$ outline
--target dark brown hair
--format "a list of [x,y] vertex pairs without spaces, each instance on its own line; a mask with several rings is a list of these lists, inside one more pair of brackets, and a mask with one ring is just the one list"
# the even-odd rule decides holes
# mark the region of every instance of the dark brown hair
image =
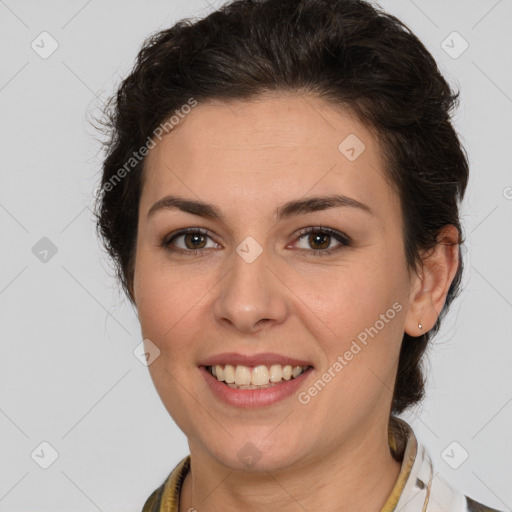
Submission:
[[[458,101],[458,93],[451,90],[430,53],[401,21],[362,0],[236,0],[200,20],[185,19],[147,39],[139,53],[134,68],[105,107],[104,125],[108,133],[101,185],[95,211],[98,232],[114,264],[119,281],[133,304],[133,280],[138,213],[144,158],[134,156],[150,139],[159,125],[193,99],[198,102],[214,99],[229,100],[249,100],[267,93],[286,91],[313,95],[356,114],[377,136],[384,154],[387,176],[400,197],[403,220],[404,249],[409,269],[421,270],[422,252],[435,248],[440,228],[453,224],[459,231],[459,243],[463,242],[458,209],[468,182],[467,156],[451,123],[451,114]],[[430,338],[436,334],[451,302],[458,295],[463,266],[459,247],[459,266],[436,324],[430,331],[415,339],[404,333],[391,412],[399,413],[424,398],[425,377],[421,362]]]

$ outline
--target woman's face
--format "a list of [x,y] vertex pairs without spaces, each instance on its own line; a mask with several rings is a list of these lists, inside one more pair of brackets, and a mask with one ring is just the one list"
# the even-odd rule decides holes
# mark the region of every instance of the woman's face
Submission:
[[[147,155],[144,184],[140,204],[134,280],[134,294],[143,335],[150,353],[159,354],[148,369],[165,407],[188,438],[191,452],[234,469],[254,466],[262,470],[293,467],[331,454],[342,448],[367,449],[365,443],[385,436],[402,338],[416,281],[408,272],[404,252],[401,211],[397,195],[385,179],[380,148],[371,133],[353,117],[312,96],[281,95],[249,102],[212,102],[198,105]],[[235,389],[211,375],[209,367],[215,363],[220,366],[217,376],[240,383],[279,381],[266,388]],[[294,380],[286,366],[310,368]],[[170,195],[175,198],[154,206],[158,202]],[[328,196],[339,200],[314,200]],[[198,201],[209,207],[191,206]]]

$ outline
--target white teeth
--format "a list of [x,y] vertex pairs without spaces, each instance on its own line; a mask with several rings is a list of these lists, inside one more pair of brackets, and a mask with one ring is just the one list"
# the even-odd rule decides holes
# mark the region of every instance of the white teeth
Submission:
[[225,375],[224,370],[221,365],[217,365],[213,367],[212,368],[212,374],[214,369],[215,371],[214,376],[216,376],[219,381],[224,381],[225,379]]
[[238,365],[236,366],[235,377],[235,382],[237,386],[246,385],[250,385],[251,383],[251,369],[245,366]]
[[267,385],[270,379],[269,375],[269,371],[266,366],[262,365],[254,368],[251,373],[251,384],[256,385]]
[[235,381],[235,367],[231,365],[226,365],[224,368],[224,379],[226,383],[234,383]]
[[254,367],[250,367],[242,365],[224,365],[217,365],[210,367],[210,372],[218,380],[227,384],[232,388],[249,389],[265,388],[290,379],[299,377],[308,367],[274,364],[269,367],[265,365],[259,365]]
[[298,366],[297,366],[293,368],[292,372],[292,376],[295,378],[299,376],[302,372],[302,367]]
[[278,382],[282,380],[282,369],[281,365],[272,365],[271,364],[269,374],[270,372],[270,381],[273,382]]

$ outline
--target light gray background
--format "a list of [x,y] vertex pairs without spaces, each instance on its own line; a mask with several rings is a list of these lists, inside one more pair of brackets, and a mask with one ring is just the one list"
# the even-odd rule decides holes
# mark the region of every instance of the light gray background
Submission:
[[[139,511],[145,499],[188,451],[185,438],[167,414],[144,367],[131,353],[141,340],[137,317],[120,292],[96,239],[91,211],[93,191],[98,182],[101,157],[97,135],[87,121],[130,69],[143,39],[154,31],[168,27],[184,16],[201,16],[213,8],[205,0],[143,1],[110,0],[56,1],[0,0],[0,70],[1,168],[0,211],[1,241],[0,287],[1,335],[0,380],[0,511]],[[380,4],[408,24],[433,54],[450,82],[462,88],[461,105],[454,122],[470,155],[471,179],[462,214],[467,240],[465,290],[455,304],[433,346],[427,400],[413,413],[404,415],[432,455],[436,471],[465,493],[500,510],[512,510],[512,477],[512,272],[512,177],[510,160],[512,99],[511,32],[512,4],[511,0],[393,0]],[[60,46],[48,59],[42,59],[30,46],[43,30],[49,32]],[[30,455],[45,440],[60,454],[48,469],[42,469]],[[470,44],[459,58],[449,56],[440,45],[455,30]],[[441,453],[455,440],[470,456],[458,469],[452,469]],[[44,263],[31,250],[42,237],[50,238],[58,252]],[[451,38],[445,42],[459,51],[463,40]],[[451,457],[462,456],[458,444]],[[40,461],[50,452],[39,449]]]

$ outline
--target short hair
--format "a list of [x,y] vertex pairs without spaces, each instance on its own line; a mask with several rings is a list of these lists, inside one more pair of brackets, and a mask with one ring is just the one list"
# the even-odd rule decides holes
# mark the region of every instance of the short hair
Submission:
[[[375,134],[382,150],[386,178],[399,196],[403,222],[404,251],[408,268],[417,272],[421,268],[423,252],[435,248],[440,228],[453,224],[459,231],[458,244],[463,243],[459,209],[468,181],[468,162],[466,153],[451,123],[451,113],[458,103],[459,92],[452,90],[440,72],[433,57],[408,27],[395,17],[362,0],[235,0],[201,19],[183,19],[170,28],[158,32],[145,39],[132,70],[105,105],[102,127],[110,135],[106,142],[101,181],[101,193],[96,199],[95,211],[98,233],[114,265],[117,277],[133,305],[133,284],[138,215],[145,158],[132,158],[166,119],[193,98],[197,102],[212,100],[250,100],[269,94],[287,92],[312,95],[352,113]],[[422,357],[432,336],[437,333],[450,304],[459,292],[463,263],[459,245],[459,265],[438,318],[432,329],[418,337],[411,337],[404,331],[390,413],[397,414],[425,398],[425,378]]]

